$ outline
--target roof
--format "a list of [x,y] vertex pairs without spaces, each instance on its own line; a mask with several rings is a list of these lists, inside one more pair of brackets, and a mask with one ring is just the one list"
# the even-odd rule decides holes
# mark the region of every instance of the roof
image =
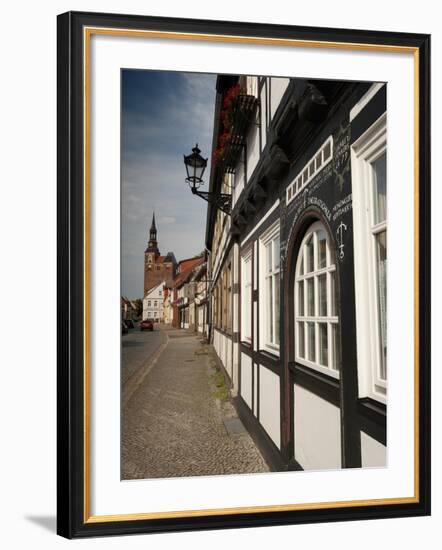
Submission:
[[178,287],[185,283],[188,279],[192,273],[193,269],[193,265],[192,267],[177,275],[177,276],[174,280],[174,287]]
[[175,264],[177,263],[176,260],[175,256],[173,252],[167,252],[167,254],[164,261],[166,262],[170,262]]
[[155,213],[153,210],[153,216],[150,230],[153,231],[151,230],[156,230],[155,217]]
[[192,258],[188,260],[184,260],[181,262],[188,261],[192,263],[183,271],[176,276],[174,280],[174,287],[178,287],[185,283],[195,271],[198,267],[205,263],[205,259],[204,256],[197,256],[199,257]]
[[161,281],[161,282],[156,284],[148,289],[143,299],[145,299],[151,292],[155,290],[159,287],[163,288],[165,285],[165,281]]

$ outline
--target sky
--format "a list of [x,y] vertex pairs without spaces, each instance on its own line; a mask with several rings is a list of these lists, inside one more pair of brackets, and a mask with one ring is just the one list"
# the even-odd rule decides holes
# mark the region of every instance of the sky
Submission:
[[204,157],[209,159],[205,173],[203,190],[208,190],[214,113],[216,75],[137,70],[122,70],[122,127],[121,150],[122,184],[122,294],[132,299],[143,297],[144,272],[144,251],[147,246],[153,211],[155,210],[158,245],[162,255],[172,250],[178,260],[198,254],[204,249],[207,202],[192,194],[185,180],[186,174],[182,155],[190,153],[197,142]]

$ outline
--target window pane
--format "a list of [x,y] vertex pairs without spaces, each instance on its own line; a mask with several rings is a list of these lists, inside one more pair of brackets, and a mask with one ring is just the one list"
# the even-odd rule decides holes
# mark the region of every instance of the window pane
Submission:
[[307,323],[308,337],[308,359],[313,362],[315,362],[315,325],[312,321]]
[[327,316],[327,274],[322,275],[318,276],[318,294],[319,304],[318,302],[319,310],[319,316]]
[[322,157],[322,153],[319,153],[316,157],[316,170],[318,170],[320,168],[322,160],[321,157]]
[[378,295],[379,322],[380,348],[380,371],[379,375],[381,379],[386,380],[387,376],[386,369],[386,354],[387,350],[386,333],[386,314],[387,304],[386,289],[387,267],[386,233],[385,231],[376,235],[377,247],[377,273]]
[[315,311],[314,304],[314,278],[310,278],[306,280],[307,286],[307,293],[308,311],[308,315],[310,316],[314,316],[314,309]]
[[330,143],[331,142],[327,143],[323,150],[324,154],[324,161],[325,161],[330,157],[331,153],[331,148]]
[[280,310],[280,303],[279,280],[280,278],[279,273],[274,276],[274,287],[275,305],[274,309],[275,321],[275,330],[274,343],[279,346],[280,340],[279,336],[280,326],[280,320],[279,316]]
[[317,233],[318,243],[318,269],[320,269],[325,268],[327,263],[326,252],[326,235],[325,231],[321,230],[320,229]]
[[306,245],[306,273],[311,272],[314,270],[314,252],[313,237],[310,237],[310,238]]
[[336,275],[334,271],[329,273],[330,279],[330,288],[331,292],[330,301],[330,312],[331,316],[336,316],[337,314],[336,301],[336,290],[335,286],[336,282]]
[[337,339],[338,331],[338,325],[334,323],[333,323],[329,326],[331,326],[331,334],[332,342],[331,340],[332,350],[332,368],[339,371],[340,369],[339,359],[338,354],[338,337]]
[[300,281],[299,283],[298,281],[298,316],[304,316],[304,281]]
[[301,248],[300,253],[300,262],[299,271],[299,275],[302,275],[304,272],[304,259],[303,248]]
[[374,221],[376,224],[386,220],[386,154],[384,154],[372,164],[374,173]]
[[298,356],[302,358],[306,357],[305,356],[305,343],[304,328],[305,324],[303,322],[299,322],[301,323],[298,323]]
[[268,342],[273,343],[272,336],[273,338],[273,292],[272,277],[268,277],[266,282],[267,286],[268,307],[267,308],[268,332]]
[[319,323],[319,363],[324,366],[328,366],[328,334],[327,323]]

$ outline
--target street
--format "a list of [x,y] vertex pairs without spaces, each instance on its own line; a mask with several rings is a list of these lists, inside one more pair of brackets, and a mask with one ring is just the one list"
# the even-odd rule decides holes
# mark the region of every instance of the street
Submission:
[[130,329],[129,333],[122,336],[122,351],[121,374],[123,386],[127,381],[142,365],[148,361],[166,339],[164,332],[160,330],[156,326],[154,331],[140,331],[137,323],[135,329]]
[[[129,392],[124,388],[122,423],[122,479],[137,479],[242,473],[267,472],[268,468],[252,439],[240,421],[230,400],[223,376],[217,365],[212,346],[203,343],[201,337],[183,330],[176,329],[130,336],[141,344],[125,346],[127,350],[137,349],[136,353],[127,353],[125,357],[143,366],[137,369],[130,362],[121,369],[135,373],[129,381],[131,388]],[[152,361],[143,361],[143,350],[150,351]],[[156,344],[147,343],[151,336],[155,339]],[[159,351],[151,353],[157,344]]]

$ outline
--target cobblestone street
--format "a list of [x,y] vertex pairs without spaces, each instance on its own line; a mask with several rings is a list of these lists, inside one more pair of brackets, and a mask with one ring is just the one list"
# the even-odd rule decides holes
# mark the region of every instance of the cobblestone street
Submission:
[[133,479],[243,473],[267,472],[268,468],[257,448],[238,418],[235,410],[229,399],[221,374],[217,369],[212,346],[204,345],[199,337],[182,330],[166,330],[166,342],[153,358],[135,373],[123,389],[122,452],[122,479]]

